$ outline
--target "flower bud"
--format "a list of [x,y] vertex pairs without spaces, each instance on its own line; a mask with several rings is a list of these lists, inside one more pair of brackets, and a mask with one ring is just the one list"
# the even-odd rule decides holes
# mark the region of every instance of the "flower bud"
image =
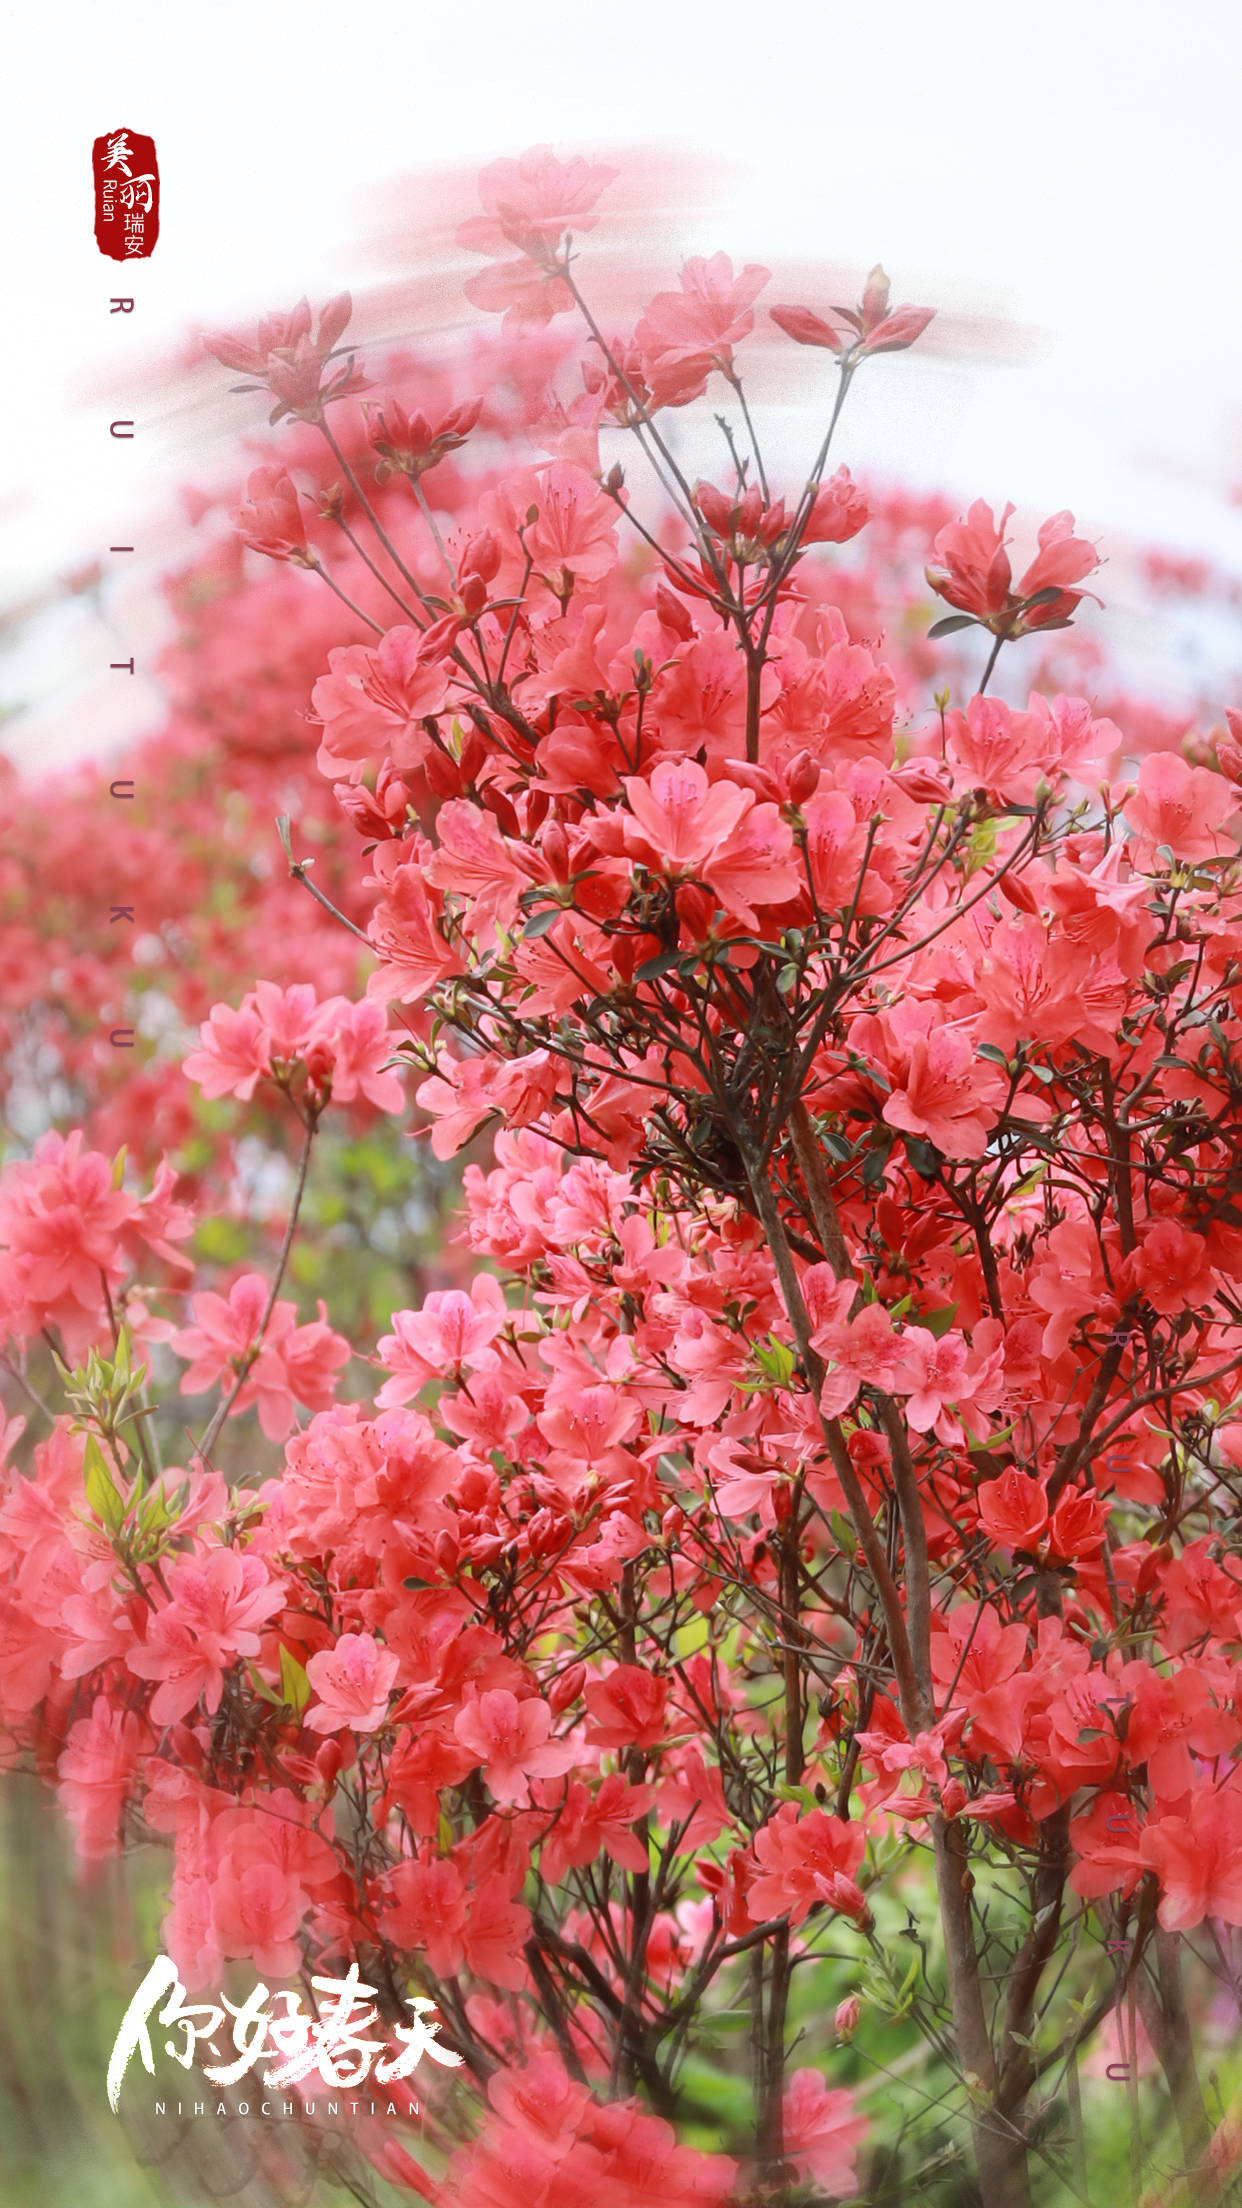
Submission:
[[399,775],[390,774],[386,778],[382,769],[375,793],[369,792],[364,784],[334,784],[333,795],[339,807],[358,833],[368,838],[382,840],[402,833],[408,802],[408,792]]
[[967,1793],[963,1784],[958,1778],[949,1778],[940,1789],[941,1804],[945,1817],[951,1820],[959,1816],[967,1801]]
[[470,1566],[477,1570],[493,1568],[500,1562],[507,1545],[503,1538],[498,1535],[481,1533],[471,1537],[465,1545]]
[[459,575],[463,580],[468,576],[478,577],[483,583],[490,583],[495,577],[501,564],[501,548],[498,540],[491,530],[485,528],[470,540],[462,556],[459,567]]
[[695,485],[695,501],[703,519],[714,533],[723,538],[730,534],[735,510],[734,501],[721,492],[714,485],[701,481]]
[[915,759],[893,771],[892,779],[905,794],[917,802],[946,803],[952,797],[952,788],[947,769],[924,759]]
[[545,827],[541,841],[542,852],[552,872],[554,879],[562,883],[567,880],[569,871],[569,851],[568,840],[563,826],[558,820],[550,820]]
[[858,2026],[862,2011],[861,2001],[858,1995],[850,1995],[838,2004],[834,2014],[834,2033],[838,2039],[847,2039],[852,2037]]
[[997,886],[1003,896],[1018,909],[1036,917],[1039,912],[1039,905],[1034,893],[1027,883],[1007,871],[998,878]]
[[468,789],[474,784],[488,754],[487,739],[478,728],[471,726],[465,733],[461,744],[460,757],[461,786]]
[[808,750],[804,749],[798,752],[789,764],[786,777],[790,803],[801,808],[814,795],[819,783],[821,770],[819,764]]
[[176,1762],[183,1768],[192,1771],[202,1770],[204,1760],[202,1748],[193,1731],[183,1722],[179,1722],[170,1727],[169,1740]]
[[675,893],[675,905],[687,942],[698,945],[710,936],[717,911],[716,900],[710,892],[694,884],[683,884]]
[[656,595],[656,611],[661,624],[672,631],[683,641],[693,641],[695,634],[694,623],[688,610],[662,582],[657,584]]
[[345,1761],[345,1750],[339,1739],[330,1736],[323,1744],[314,1758],[315,1767],[324,1786],[329,1790],[333,1787]]
[[447,753],[433,746],[428,750],[424,763],[426,778],[433,795],[438,798],[449,799],[459,796],[462,788],[462,775],[458,766]]
[[533,1514],[526,1529],[528,1544],[533,1555],[547,1554],[561,1546],[565,1538],[564,1521],[556,1516],[550,1508],[544,1506]]
[[1217,763],[1222,774],[1235,785],[1242,785],[1242,749],[1234,741],[1223,738],[1217,741],[1216,750]]
[[586,1675],[586,1664],[578,1661],[556,1677],[547,1690],[546,1699],[555,1716],[560,1716],[578,1697],[582,1690]]

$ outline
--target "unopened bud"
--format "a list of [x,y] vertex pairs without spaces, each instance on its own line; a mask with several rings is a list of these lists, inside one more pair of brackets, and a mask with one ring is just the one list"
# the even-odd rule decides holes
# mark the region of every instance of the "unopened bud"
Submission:
[[526,1529],[528,1544],[533,1555],[547,1553],[559,1547],[564,1538],[563,1524],[557,1520],[552,1511],[545,1506],[536,1511],[532,1516]]
[[471,539],[462,556],[459,571],[460,577],[474,576],[489,584],[495,577],[499,569],[501,560],[501,550],[498,539],[490,529],[484,529]]
[[488,754],[487,739],[480,730],[472,725],[465,733],[460,750],[460,767],[462,788],[468,788],[475,782]]
[[448,754],[439,748],[433,747],[428,750],[424,762],[424,769],[428,784],[434,796],[444,799],[456,798],[464,785],[460,769]]
[[474,1536],[467,1542],[466,1547],[470,1563],[477,1570],[493,1568],[499,1563],[505,1552],[507,1544],[499,1535],[478,1534]]
[[735,511],[734,502],[713,485],[700,480],[695,487],[695,500],[702,517],[710,529],[722,538],[730,534]]
[[566,881],[569,869],[569,847],[565,829],[559,821],[551,820],[545,827],[541,841],[542,852],[557,881]]
[[695,634],[694,624],[688,609],[662,582],[657,584],[656,595],[656,611],[661,624],[672,631],[683,641],[692,641]]
[[555,1716],[559,1716],[576,1700],[582,1690],[586,1675],[586,1665],[578,1661],[556,1677],[547,1691],[547,1701]]
[[810,752],[804,749],[795,755],[787,770],[787,786],[791,803],[800,808],[814,795],[819,783],[821,768]]
[[1029,885],[1020,878],[1007,871],[999,877],[997,885],[1002,895],[1015,907],[1033,916],[1038,915],[1039,909],[1038,901]]
[[694,884],[684,884],[676,890],[675,901],[676,909],[690,942],[701,943],[710,935],[717,911],[716,901],[710,892]]
[[950,1777],[940,1789],[941,1804],[945,1817],[951,1820],[959,1816],[968,1799],[965,1787],[959,1779]]
[[315,1757],[315,1767],[325,1787],[331,1790],[344,1764],[345,1750],[336,1738],[330,1738],[323,1743]]
[[1222,774],[1235,785],[1242,785],[1242,749],[1235,743],[1227,739],[1220,739],[1216,747],[1216,756],[1218,765]]
[[906,795],[920,802],[945,803],[952,797],[952,786],[947,770],[943,767],[921,759],[916,759],[893,771],[892,779]]
[[847,2039],[852,2037],[858,2026],[862,2011],[862,2004],[858,1995],[850,1995],[838,2004],[834,2014],[834,2031],[837,2039]]
[[201,1745],[192,1730],[182,1721],[170,1727],[169,1742],[177,1764],[192,1771],[201,1768],[204,1760]]

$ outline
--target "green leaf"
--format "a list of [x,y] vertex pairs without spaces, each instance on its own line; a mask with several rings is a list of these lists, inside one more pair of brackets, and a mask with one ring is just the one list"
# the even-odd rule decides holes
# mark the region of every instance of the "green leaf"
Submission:
[[531,940],[539,938],[548,932],[562,916],[566,908],[559,903],[545,908],[528,920],[523,930],[523,940]]
[[87,1436],[84,1452],[84,1489],[88,1506],[109,1532],[115,1534],[123,1524],[127,1513],[127,1505],[117,1487],[95,1436]]
[[171,1515],[167,1499],[162,1489],[154,1487],[143,1501],[137,1513],[137,1522],[142,1534],[155,1533],[168,1523]]
[[851,1525],[841,1512],[834,1509],[828,1513],[830,1527],[839,1549],[844,1556],[856,1557],[858,1550],[857,1538]]
[[907,1133],[904,1137],[906,1155],[914,1169],[923,1180],[930,1182],[938,1179],[943,1161],[942,1155],[931,1142]]
[[247,1662],[246,1669],[253,1690],[272,1705],[279,1706],[282,1698],[259,1673],[253,1663]]
[[780,1341],[775,1335],[770,1335],[768,1345],[755,1345],[755,1357],[763,1372],[780,1386],[787,1386],[793,1375],[796,1362],[794,1350]]
[[918,1322],[937,1339],[941,1338],[953,1327],[959,1307],[956,1301],[951,1306],[923,1316]]
[[960,613],[938,619],[927,632],[929,640],[937,640],[978,624],[972,615]]
[[969,1439],[966,1444],[968,1452],[987,1451],[1009,1439],[1015,1431],[1017,1420],[998,1431],[990,1431],[981,1439]]
[[966,873],[968,878],[992,861],[996,851],[1000,824],[994,817],[979,823],[971,832],[967,845]]
[[[658,954],[646,960],[636,969],[634,979],[639,982],[651,981],[661,977],[670,971],[681,962],[682,955],[678,949]],[[694,955],[694,963],[698,964],[698,954]]]
[[878,1144],[869,1149],[862,1166],[861,1179],[864,1187],[872,1189],[883,1181],[891,1153],[891,1142]]
[[281,1699],[296,1715],[300,1715],[311,1699],[312,1689],[306,1670],[285,1645],[280,1646],[280,1665]]

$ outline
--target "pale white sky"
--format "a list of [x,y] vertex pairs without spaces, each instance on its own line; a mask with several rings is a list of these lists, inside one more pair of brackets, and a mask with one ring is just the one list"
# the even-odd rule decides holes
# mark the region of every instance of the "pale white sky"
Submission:
[[[0,605],[18,606],[109,542],[138,542],[131,591],[114,613],[127,651],[151,632],[142,581],[174,538],[156,519],[182,481],[205,475],[221,452],[222,417],[200,398],[143,409],[137,365],[174,348],[189,324],[223,327],[367,276],[401,272],[400,239],[390,238],[384,269],[363,263],[360,243],[378,233],[372,191],[401,171],[481,163],[545,140],[564,153],[633,144],[716,158],[712,190],[668,225],[668,259],[723,246],[736,259],[820,260],[861,270],[882,258],[901,297],[1017,327],[987,358],[900,362],[861,399],[841,455],[995,502],[1012,497],[1032,520],[1069,505],[1091,535],[1138,536],[1218,555],[1242,575],[1242,508],[1227,495],[1242,477],[1242,293],[1235,241],[1242,175],[1236,92],[1242,73],[1242,9],[1225,0],[1041,0],[1037,8],[998,8],[993,0],[812,0],[589,0],[575,7],[520,0],[375,0],[355,11],[335,0],[61,1],[10,19],[4,143],[6,341],[0,348]],[[99,677],[108,639],[82,615],[58,616],[0,661],[0,703],[35,702],[4,734],[25,759],[101,747],[157,703],[139,684]],[[140,304],[132,318],[106,314],[116,274],[93,245],[90,156],[93,137],[122,123],[156,136],[163,179],[163,234],[153,259],[128,273]],[[112,443],[107,420],[137,410],[135,444]],[[1223,664],[1242,664],[1242,648],[1223,640]]]

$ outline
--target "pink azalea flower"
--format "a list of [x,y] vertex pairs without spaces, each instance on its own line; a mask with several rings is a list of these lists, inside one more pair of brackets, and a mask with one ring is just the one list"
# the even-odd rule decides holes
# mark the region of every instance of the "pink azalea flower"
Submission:
[[146,1746],[146,1729],[137,1713],[112,1707],[103,1694],[96,1696],[90,1716],[72,1724],[57,1769],[57,1793],[75,1828],[78,1852],[90,1861],[119,1853],[122,1810]]
[[[276,1299],[260,1347],[238,1399],[239,1408],[257,1402],[263,1432],[273,1439],[284,1439],[292,1422],[295,1398],[314,1408],[323,1408],[331,1399],[336,1375],[350,1355],[349,1344],[326,1324],[322,1304],[320,1321],[296,1328],[296,1307],[290,1300]],[[192,1326],[174,1331],[168,1339],[175,1353],[191,1363],[180,1384],[182,1394],[201,1393],[219,1382],[229,1386],[239,1362],[247,1356],[257,1336],[270,1291],[262,1275],[250,1273],[237,1278],[227,1299],[210,1290],[191,1298]]]
[[404,1090],[396,1072],[384,1066],[392,1054],[392,1042],[382,1006],[373,1000],[352,1004],[344,998],[333,998],[321,1006],[316,1016],[311,1049],[326,1050],[329,1059],[328,1074],[333,1102],[351,1102],[363,1095],[376,1109],[391,1113],[400,1111],[404,1102]]
[[818,2071],[804,2067],[794,2072],[785,2090],[782,2107],[783,2146],[799,2181],[811,2184],[830,2197],[850,2197],[857,2191],[856,2154],[868,2131],[868,2119],[856,2111],[853,2094],[846,2089],[828,2089]]
[[1126,816],[1137,837],[1137,855],[1148,870],[1156,866],[1161,847],[1166,847],[1177,861],[1196,862],[1220,856],[1235,849],[1237,838],[1226,833],[1224,824],[1238,811],[1238,794],[1223,776],[1189,764],[1173,752],[1152,752],[1141,762],[1137,793],[1127,801]]
[[579,1751],[570,1744],[551,1740],[552,1711],[538,1696],[520,1700],[503,1688],[484,1691],[463,1705],[454,1718],[454,1735],[480,1760],[485,1781],[496,1801],[524,1808],[530,1803],[529,1779],[566,1773],[579,1758]]
[[479,198],[487,212],[458,226],[458,241],[474,251],[496,253],[510,246],[535,254],[557,246],[567,230],[581,236],[595,227],[598,217],[594,210],[601,194],[620,172],[606,164],[592,164],[579,155],[563,163],[545,146],[535,146],[516,159],[502,158],[482,169],[478,181]]
[[384,893],[377,902],[367,930],[380,963],[367,982],[367,996],[382,1001],[418,1002],[441,981],[461,971],[460,957],[451,950],[439,928],[444,898],[427,884],[424,860],[406,844],[391,842],[380,846],[374,856],[374,878]]
[[258,1628],[283,1607],[286,1598],[282,1585],[272,1580],[262,1558],[220,1546],[200,1556],[180,1556],[167,1570],[170,1600],[150,1616],[145,1639],[126,1650],[126,1668],[136,1676],[160,1682],[151,1704],[152,1720],[165,1726],[185,1717],[201,1698],[210,1715],[219,1707],[225,1670],[236,1658],[258,1656],[261,1644]]
[[972,1036],[962,1027],[934,1024],[931,1005],[913,1005],[899,1009],[892,1025],[901,1033],[908,1054],[904,1069],[896,1075],[882,1114],[886,1124],[926,1138],[948,1158],[969,1159],[983,1157],[995,1117],[1006,1096],[1006,1085],[995,1064],[978,1057]]
[[603,1678],[590,1681],[585,1689],[585,1701],[591,1722],[588,1736],[593,1746],[605,1750],[629,1746],[651,1747],[664,1736],[667,1683],[640,1665],[617,1664]]
[[329,672],[317,680],[312,691],[312,707],[324,730],[318,762],[322,773],[345,772],[351,782],[359,780],[369,759],[384,754],[399,768],[421,764],[430,746],[421,724],[424,717],[440,711],[449,689],[449,668],[426,653],[424,635],[405,624],[389,629],[376,646],[340,646],[329,652]]
[[430,1137],[435,1157],[444,1160],[454,1155],[499,1108],[493,1091],[504,1062],[490,1055],[457,1060],[444,1048],[437,1057],[439,1072],[422,1082],[415,1092],[415,1102],[435,1120]]
[[[989,507],[981,500],[973,503],[965,520],[948,524],[937,533],[925,573],[931,588],[951,606],[969,614],[996,633],[1015,638],[1033,630],[1066,625],[1084,595],[1070,586],[1082,580],[1100,564],[1093,546],[1073,536],[1074,518],[1068,511],[1056,514],[1042,524],[1038,534],[1039,550],[1014,589],[1004,531],[1015,507],[1006,505],[998,526]],[[1057,594],[1039,606],[1029,607],[1026,601],[1045,590],[1055,590]]]
[[1146,1826],[1138,1848],[1144,1865],[1156,1871],[1161,1890],[1158,1918],[1167,1931],[1186,1931],[1212,1916],[1232,1925],[1242,1925],[1242,1789],[1230,1779],[1223,1784],[1206,1784],[1190,1794],[1183,1813],[1166,1815]]
[[467,1293],[459,1290],[432,1291],[418,1310],[393,1312],[393,1332],[379,1339],[377,1358],[394,1375],[376,1395],[376,1406],[383,1409],[409,1401],[428,1380],[467,1370],[472,1372],[495,1367],[498,1358],[490,1346],[509,1320],[503,1287],[493,1274],[479,1273]]
[[341,1635],[332,1648],[319,1651],[308,1660],[306,1670],[318,1699],[305,1715],[305,1724],[313,1730],[328,1733],[346,1729],[360,1733],[376,1732],[386,1720],[389,1696],[400,1664],[397,1654],[381,1647],[370,1633]]
[[248,1102],[258,1081],[270,1072],[269,1039],[252,997],[248,997],[238,1010],[222,1003],[215,1005],[200,1029],[200,1046],[182,1061],[182,1070],[210,1099],[231,1095]]
[[308,545],[297,492],[285,469],[265,466],[251,472],[247,483],[248,499],[230,514],[231,523],[249,547],[272,558],[307,567],[316,565],[315,556]]
[[752,302],[769,279],[769,270],[750,263],[736,276],[730,258],[721,251],[709,259],[691,258],[682,267],[679,291],[658,293],[650,302],[634,333],[642,357],[644,372],[656,404],[681,404],[700,393],[713,367],[731,372],[733,347],[753,330]]
[[301,1950],[296,1937],[306,1906],[306,1896],[273,1862],[253,1862],[241,1869],[226,1855],[211,1885],[211,1923],[221,1955],[249,1960],[265,1977],[282,1978],[293,1976],[302,1964]]
[[855,1878],[866,1849],[866,1831],[858,1820],[843,1820],[819,1810],[800,1815],[796,1804],[786,1802],[755,1835],[753,1853],[758,1870],[749,1883],[746,1901],[756,1922],[787,1915],[791,1926],[799,1926],[817,1900],[827,1899],[835,1909],[859,1918],[866,1912],[866,1902]]

